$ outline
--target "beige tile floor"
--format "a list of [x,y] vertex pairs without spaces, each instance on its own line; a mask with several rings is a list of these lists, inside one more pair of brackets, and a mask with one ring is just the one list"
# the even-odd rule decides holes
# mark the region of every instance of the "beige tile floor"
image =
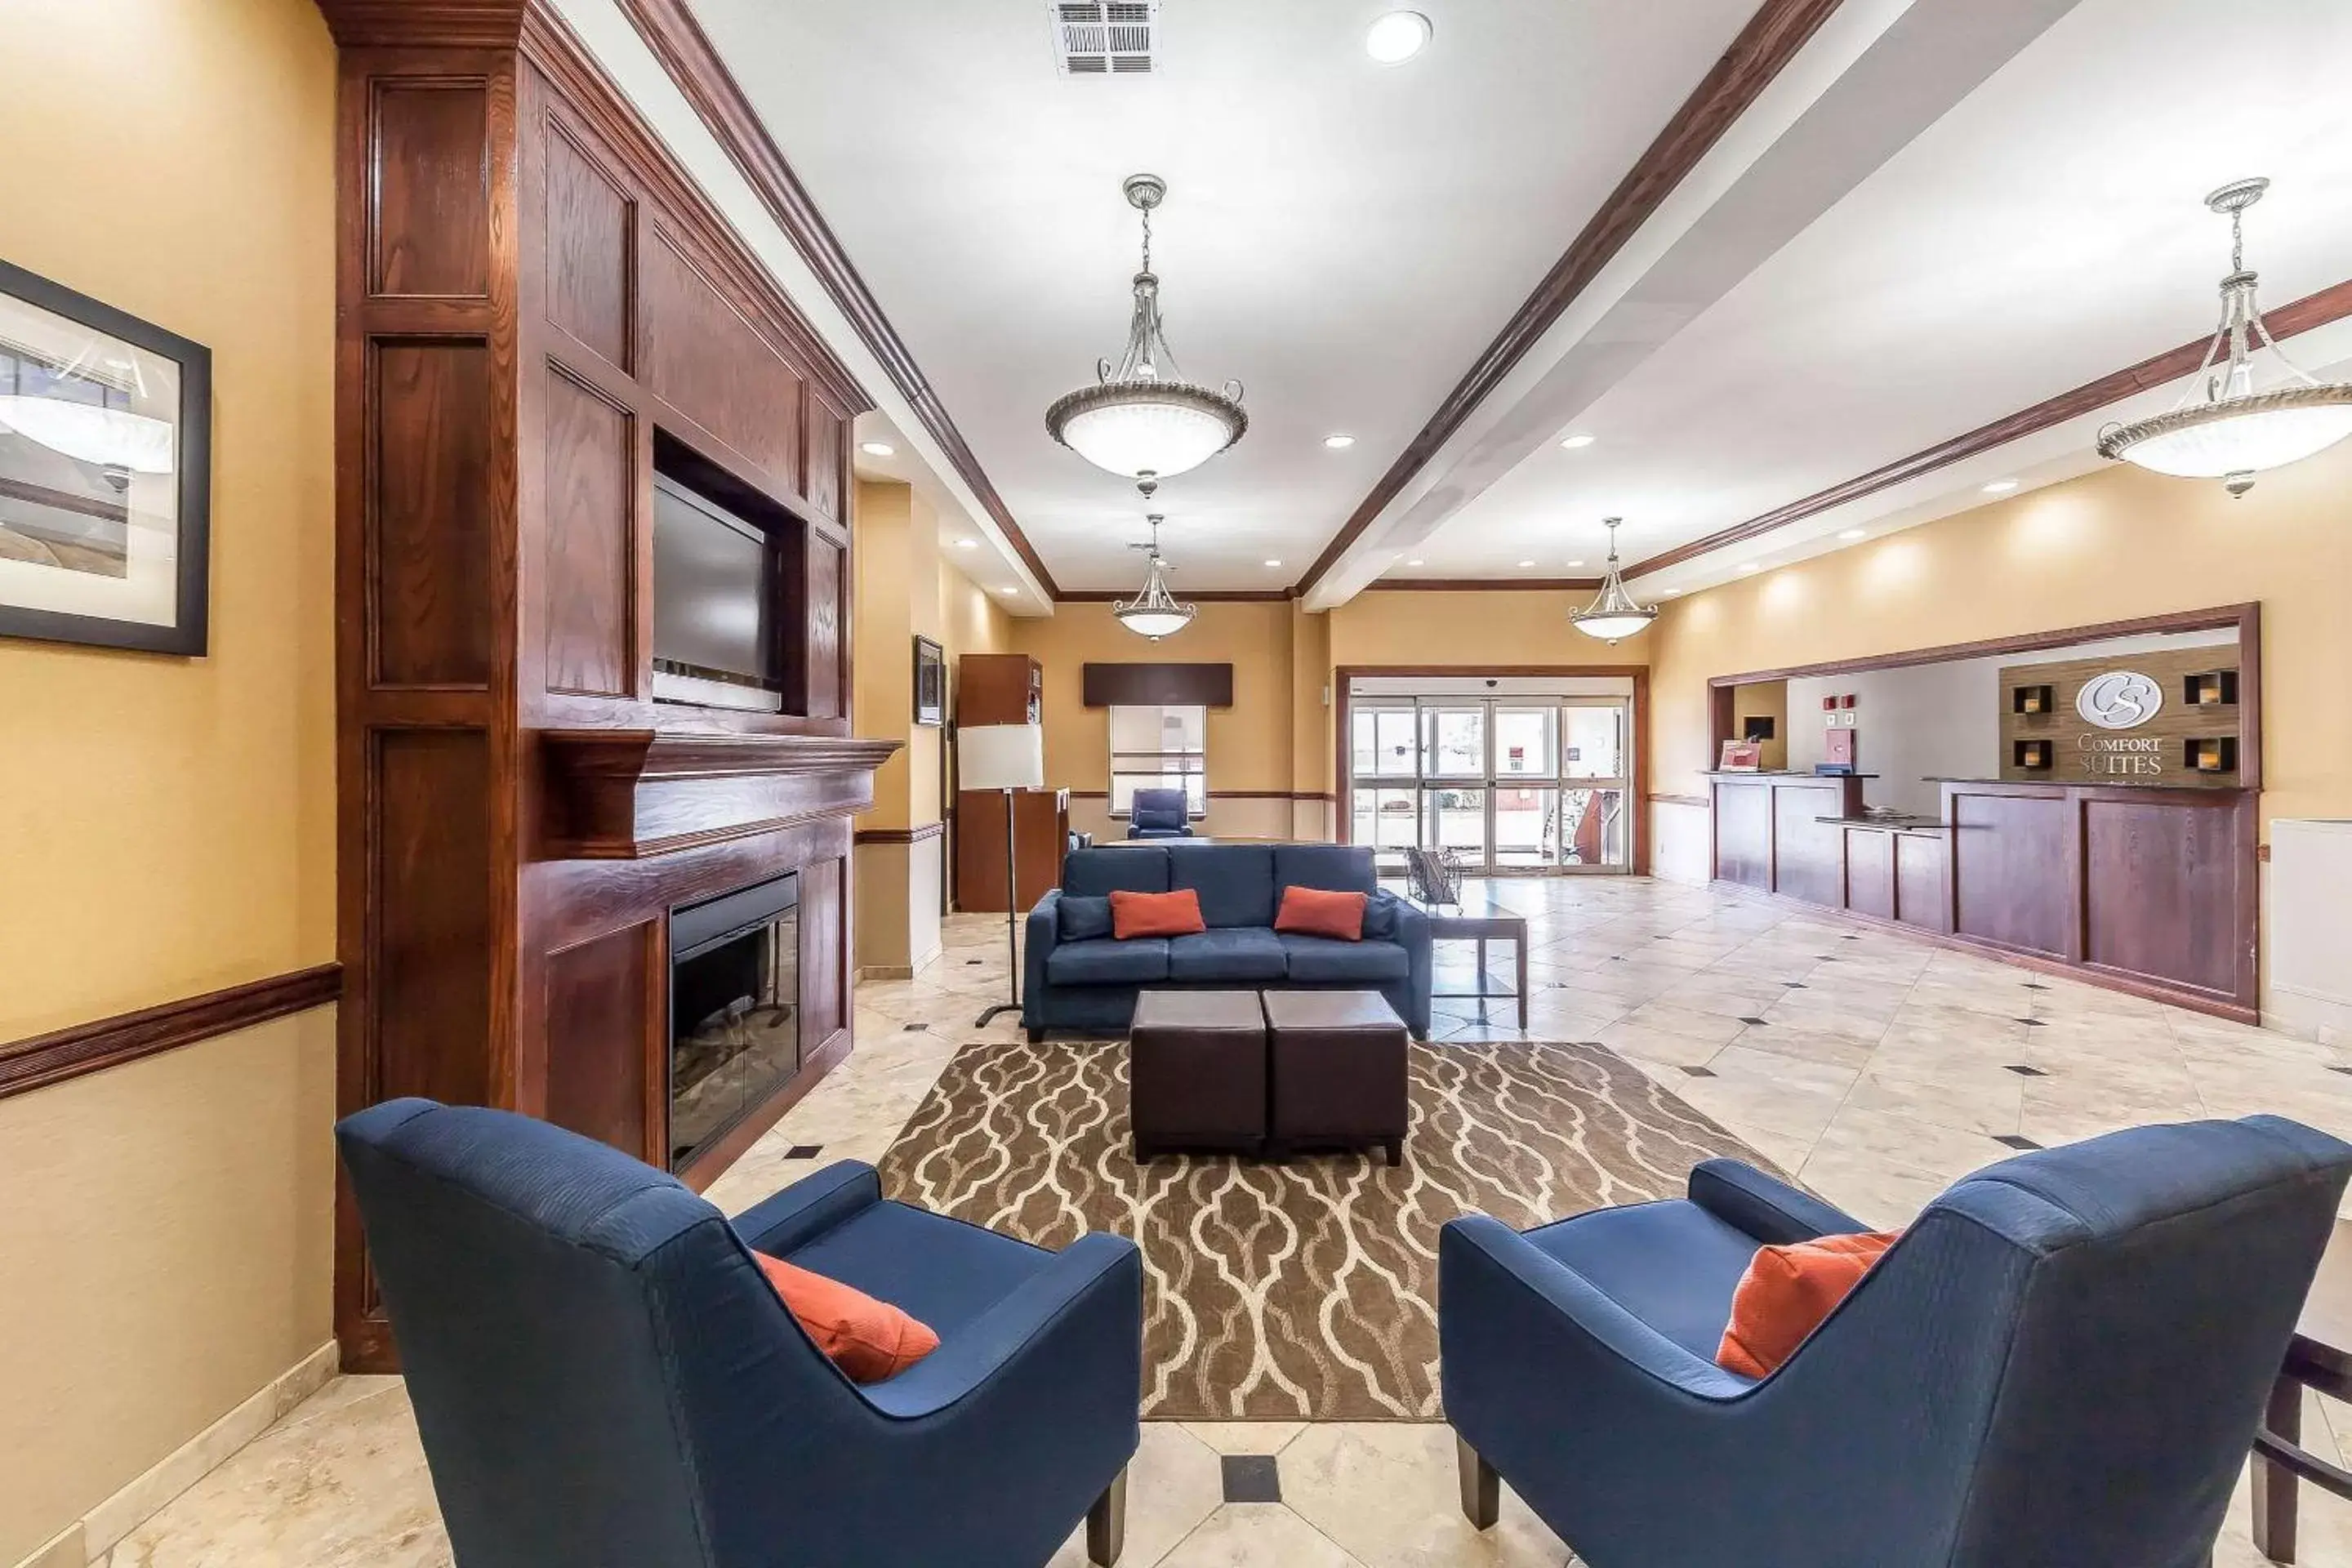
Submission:
[[[1603,1041],[1812,1187],[1872,1225],[1899,1225],[1951,1180],[2013,1152],[2003,1137],[2050,1145],[2147,1121],[2276,1110],[2352,1138],[2352,1062],[2332,1048],[2033,973],[1741,896],[1633,879],[1498,881],[1489,890],[1530,919],[1531,1037]],[[1502,1525],[1482,1538],[1456,1509],[1450,1435],[1441,1425],[1149,1422],[1132,1472],[1126,1568],[1556,1568],[1570,1556],[1556,1536],[1507,1495]],[[438,1568],[450,1561],[404,1393],[397,1378],[340,1378],[115,1547],[109,1568]],[[911,981],[867,983],[856,990],[856,1052],[709,1191],[730,1213],[833,1159],[877,1159],[961,1043],[1015,1029],[1010,1016],[978,1032],[971,1018],[1006,987],[1003,921],[974,915],[950,921],[943,955]],[[2305,1489],[2304,1563],[2352,1568],[2352,1508]],[[1276,1455],[1281,1502],[1223,1502],[1221,1455]],[[1516,1037],[1512,1005],[1443,1002],[1438,1038]],[[2305,1428],[2312,1447],[2332,1460],[2352,1454],[2352,1410],[2312,1397]],[[2217,1557],[2218,1568],[2254,1568],[2242,1484]],[[1441,948],[1440,989],[1471,988],[1469,949]],[[1074,1539],[1051,1568],[1078,1568],[1084,1555]],[[803,1144],[821,1148],[814,1161],[786,1155]]]

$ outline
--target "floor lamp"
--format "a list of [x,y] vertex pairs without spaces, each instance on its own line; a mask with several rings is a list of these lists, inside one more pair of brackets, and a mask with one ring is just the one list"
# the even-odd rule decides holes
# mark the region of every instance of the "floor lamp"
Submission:
[[1031,723],[960,727],[956,737],[959,788],[965,790],[1002,790],[1005,805],[1007,934],[1012,1001],[985,1008],[976,1020],[976,1026],[986,1026],[997,1015],[1020,1009],[1020,978],[1017,931],[1018,916],[1014,797],[1015,791],[1043,787],[1042,727]]

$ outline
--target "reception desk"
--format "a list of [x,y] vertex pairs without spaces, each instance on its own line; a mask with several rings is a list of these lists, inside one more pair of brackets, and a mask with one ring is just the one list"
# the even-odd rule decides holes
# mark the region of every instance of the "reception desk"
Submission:
[[1718,880],[1810,902],[2131,993],[2246,1021],[2257,1021],[2255,796],[2252,790],[1941,779],[1938,817],[1865,817],[1860,775],[1717,773],[1710,774],[1714,875]]

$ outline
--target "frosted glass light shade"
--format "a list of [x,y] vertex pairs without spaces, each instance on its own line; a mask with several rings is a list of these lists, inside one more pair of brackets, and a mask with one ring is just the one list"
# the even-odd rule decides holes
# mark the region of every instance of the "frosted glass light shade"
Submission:
[[2191,405],[2107,432],[2099,442],[2101,452],[2162,474],[2186,478],[2221,478],[2276,468],[2308,458],[2352,435],[2352,385],[2327,385],[2290,388]]
[[961,788],[977,790],[1023,789],[1042,787],[1044,780],[1041,725],[1014,724],[963,727],[957,731],[957,781]]
[[1193,613],[1190,606],[1171,610],[1140,609],[1114,613],[1127,628],[1155,641],[1181,631],[1190,623]]
[[1572,624],[1580,631],[1612,643],[1637,634],[1645,628],[1654,617],[1655,611],[1631,611],[1622,614],[1582,615],[1572,618]]
[[66,456],[89,464],[152,474],[168,474],[173,471],[173,429],[166,421],[121,410],[54,398],[15,395],[0,396],[0,427],[6,427]]
[[1150,476],[1163,479],[1190,471],[1234,443],[1247,422],[1235,402],[1202,387],[1147,382],[1100,384],[1066,396],[1048,411],[1048,428],[1056,438],[1104,470],[1129,479]]

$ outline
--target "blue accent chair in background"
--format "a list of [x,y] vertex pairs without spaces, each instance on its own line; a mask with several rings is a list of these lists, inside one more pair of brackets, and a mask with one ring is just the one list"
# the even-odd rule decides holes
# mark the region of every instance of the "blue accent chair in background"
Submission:
[[1738,1162],[1710,1161],[1692,1173],[1688,1199],[1600,1211],[1521,1234],[1482,1215],[1451,1222],[1440,1236],[1443,1401],[1460,1446],[1464,1508],[1482,1529],[1494,1521],[1497,1474],[1592,1568],[2199,1568],[2207,1563],[2352,1169],[2352,1147],[2290,1121],[2263,1117],[2143,1128],[2002,1162],[1959,1182],[1934,1203],[1777,1373],[1758,1383],[1713,1362],[1735,1287],[1757,1247],[1870,1227]]
[[[881,1198],[872,1168],[843,1162],[793,1184],[732,1221],[666,1173],[563,1129],[508,1112],[403,1099],[354,1114],[337,1128],[456,1561],[468,1568],[1037,1568],[1085,1517],[1092,1561],[1114,1563],[1123,1523],[1125,1468],[1139,1442],[1141,1271],[1135,1247],[1116,1236],[1089,1234],[1056,1254]],[[863,1387],[851,1384],[807,1338],[750,1257],[750,1248],[785,1258],[898,1304],[939,1331],[941,1346],[903,1374]]]
[[1192,837],[1186,792],[1180,788],[1151,788],[1133,791],[1127,839],[1163,839]]

